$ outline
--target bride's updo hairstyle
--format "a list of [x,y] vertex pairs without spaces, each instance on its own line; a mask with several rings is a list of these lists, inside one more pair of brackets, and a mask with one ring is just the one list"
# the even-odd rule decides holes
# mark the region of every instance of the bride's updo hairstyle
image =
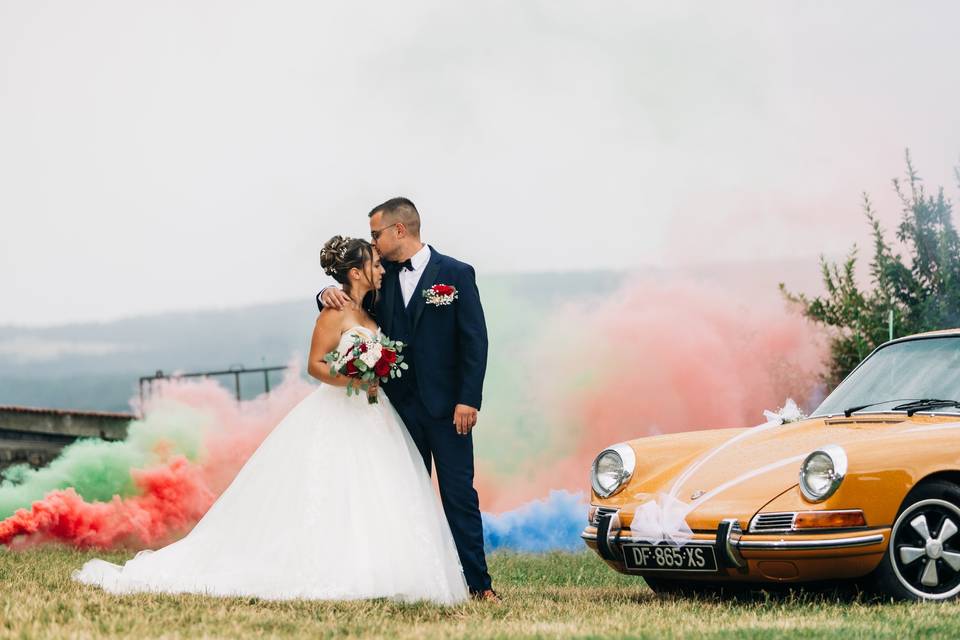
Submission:
[[[373,246],[364,239],[352,238],[336,235],[326,242],[320,254],[321,265],[325,273],[330,276],[341,285],[346,293],[350,294],[351,290],[350,271],[356,267],[371,286],[373,285],[364,267],[369,262],[373,260]],[[372,287],[371,290],[365,297],[362,306],[371,316],[377,293]]]

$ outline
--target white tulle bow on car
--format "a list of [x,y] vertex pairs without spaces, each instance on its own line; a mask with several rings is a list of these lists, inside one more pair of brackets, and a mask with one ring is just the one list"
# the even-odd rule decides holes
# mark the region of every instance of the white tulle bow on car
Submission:
[[807,417],[792,398],[788,398],[783,407],[776,412],[766,410],[762,413],[767,420],[767,424],[771,423],[784,424],[803,420]]
[[681,546],[692,540],[693,534],[685,519],[692,506],[672,496],[661,493],[658,499],[651,500],[642,504],[635,510],[634,515],[630,528],[634,540],[655,544],[664,541]]

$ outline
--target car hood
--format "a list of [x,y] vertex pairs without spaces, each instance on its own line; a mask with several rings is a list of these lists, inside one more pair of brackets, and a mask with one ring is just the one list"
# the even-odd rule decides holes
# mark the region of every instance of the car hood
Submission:
[[[797,485],[800,463],[812,451],[830,443],[850,447],[856,442],[869,442],[871,446],[883,446],[884,441],[895,438],[905,426],[917,426],[900,416],[847,419],[812,419],[779,425],[770,424],[750,429],[723,430],[724,438],[712,435],[710,445],[692,453],[688,450],[672,452],[670,447],[658,446],[656,452],[648,450],[643,439],[630,442],[637,454],[638,478],[626,488],[621,506],[629,524],[631,508],[652,500],[662,503],[679,499],[689,511],[685,520],[693,530],[713,530],[723,518],[737,518],[745,529],[750,518],[766,504]],[[642,477],[642,465],[653,456],[660,458],[659,472],[646,477]],[[669,461],[664,468],[662,455]]]

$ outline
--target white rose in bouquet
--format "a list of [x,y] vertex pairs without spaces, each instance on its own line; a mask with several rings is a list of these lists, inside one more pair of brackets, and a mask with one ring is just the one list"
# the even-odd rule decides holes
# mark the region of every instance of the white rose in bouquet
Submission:
[[381,358],[382,352],[382,345],[377,342],[367,342],[367,351],[360,356],[360,360],[364,362],[368,367],[373,368]]

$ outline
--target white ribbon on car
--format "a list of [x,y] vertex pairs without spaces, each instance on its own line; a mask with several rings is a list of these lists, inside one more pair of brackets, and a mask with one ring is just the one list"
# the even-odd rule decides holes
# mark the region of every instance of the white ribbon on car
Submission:
[[728,447],[742,440],[783,424],[800,420],[806,418],[793,399],[788,398],[783,407],[776,412],[764,410],[763,414],[767,421],[759,425],[747,429],[717,446],[685,469],[677,478],[669,492],[670,496],[676,498],[683,484],[709,460]]
[[773,463],[743,474],[703,495],[695,504],[689,504],[677,498],[681,486],[710,459],[724,449],[750,436],[787,423],[801,420],[806,417],[792,398],[787,400],[785,405],[776,412],[764,410],[765,423],[750,428],[717,446],[688,467],[678,477],[668,494],[661,493],[658,498],[643,503],[635,511],[630,527],[634,540],[655,544],[664,541],[681,547],[692,539],[693,533],[685,518],[691,511],[722,491],[753,477],[795,461],[795,457]]

